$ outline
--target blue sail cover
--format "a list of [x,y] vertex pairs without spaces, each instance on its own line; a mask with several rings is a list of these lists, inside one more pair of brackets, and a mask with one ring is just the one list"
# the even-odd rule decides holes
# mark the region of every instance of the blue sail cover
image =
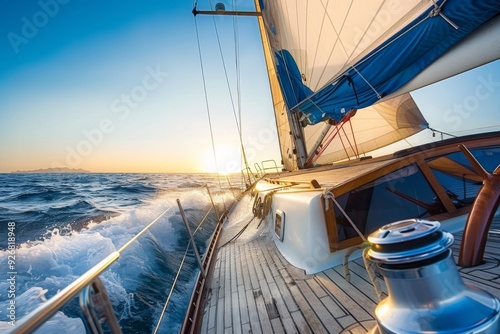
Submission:
[[278,73],[278,77],[285,101],[288,107],[297,105],[297,104],[305,99],[313,93],[311,89],[302,83],[302,76],[291,54],[287,50],[283,50],[275,53],[276,61],[276,68]]
[[302,76],[294,59],[288,51],[283,49],[275,52],[278,75],[287,106],[293,112],[302,112],[312,125],[329,118],[339,122],[349,110],[363,108],[374,104],[381,98],[396,91],[482,24],[500,13],[500,0],[473,0],[455,1],[449,0],[442,7],[440,13],[459,28],[454,27],[439,14],[432,17],[428,14],[435,8],[430,8],[399,32],[357,62],[346,71],[314,94],[302,81]]

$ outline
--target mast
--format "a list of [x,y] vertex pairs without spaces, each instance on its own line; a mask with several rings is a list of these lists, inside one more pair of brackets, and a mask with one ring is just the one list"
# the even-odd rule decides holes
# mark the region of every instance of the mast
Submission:
[[[264,24],[262,16],[257,16],[261,38],[267,70],[272,100],[274,109],[276,125],[280,147],[280,152],[285,170],[292,171],[304,167],[307,155],[303,131],[298,118],[297,114],[290,112],[285,103],[274,64],[273,56],[269,41]],[[254,0],[256,11],[261,13],[261,8],[258,0]]]

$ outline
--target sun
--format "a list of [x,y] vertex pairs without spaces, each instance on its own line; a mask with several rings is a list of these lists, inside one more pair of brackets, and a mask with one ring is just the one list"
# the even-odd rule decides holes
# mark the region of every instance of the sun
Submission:
[[202,167],[205,172],[212,173],[226,174],[233,173],[241,171],[241,156],[240,152],[237,147],[229,144],[219,144],[215,146],[217,164],[217,168],[215,165],[215,160],[213,151],[211,148],[204,151],[203,156],[203,165]]

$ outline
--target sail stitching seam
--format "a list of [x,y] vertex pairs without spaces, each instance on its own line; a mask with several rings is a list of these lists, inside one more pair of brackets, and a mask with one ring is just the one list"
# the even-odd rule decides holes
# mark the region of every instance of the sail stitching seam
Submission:
[[[350,55],[347,54],[346,48],[341,39],[340,36],[344,28],[346,20],[347,20],[347,15],[345,16],[339,31],[336,30],[332,19],[329,14],[327,10],[328,3],[324,7],[326,15],[328,18],[333,29],[337,36],[337,37],[328,57],[328,59],[326,63],[327,64],[329,63],[333,53],[337,47],[337,43],[339,43],[346,56],[348,56],[348,57],[342,66],[343,68],[347,62],[350,58],[352,54]],[[327,67],[326,64],[317,80],[319,84],[322,78],[325,73]],[[353,4],[354,3],[351,3],[348,11],[349,13]],[[362,38],[359,40],[362,40],[363,36]]]
[[[372,54],[367,57],[355,65],[359,65],[358,66],[362,64],[371,58],[402,37],[411,31],[422,23],[430,17],[426,17],[415,24],[406,31],[396,38],[388,43]],[[318,94],[321,90],[321,89],[312,94],[301,102],[298,103],[293,109],[307,100],[308,100],[313,103],[313,102],[312,98]],[[345,72],[342,76],[337,77],[329,82],[327,85],[334,85],[339,81],[339,77],[346,76]],[[354,66],[351,67],[354,68]]]

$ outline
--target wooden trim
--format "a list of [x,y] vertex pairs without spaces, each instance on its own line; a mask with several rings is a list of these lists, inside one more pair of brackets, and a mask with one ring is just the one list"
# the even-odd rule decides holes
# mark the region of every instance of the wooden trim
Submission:
[[334,203],[332,199],[328,199],[328,208],[325,208],[325,198],[323,194],[320,199],[324,217],[329,245],[330,252],[333,253],[339,249],[338,230],[334,210]]
[[336,186],[333,190],[335,197],[339,197],[366,184],[367,183],[372,181],[387,174],[409,165],[415,162],[415,157],[405,157],[407,158],[402,158],[379,168],[375,170],[369,172],[364,175],[361,175],[345,183]]
[[364,241],[358,236],[351,238],[341,241],[338,246],[338,250],[345,249],[353,246],[360,245]]
[[420,149],[425,149],[425,151],[419,151],[417,150],[406,156],[400,158],[377,169],[358,176],[356,178],[334,187],[333,192],[336,197],[338,197],[351,191],[363,185],[380,177],[416,162],[419,160],[424,160],[434,158],[456,152],[460,152],[458,145],[459,143],[464,144],[467,148],[472,149],[488,146],[500,145],[500,138],[495,136],[491,137],[476,139],[472,138],[466,141],[454,141],[449,144],[438,146],[436,143],[434,147],[430,144]]
[[265,179],[265,181],[271,184],[284,185],[291,186],[304,185],[309,186],[310,189],[320,189],[321,187],[317,180],[313,179],[310,181],[297,181],[278,179]]
[[432,170],[436,170],[456,177],[457,178],[469,180],[475,182],[481,182],[484,180],[476,172],[461,164],[449,158],[445,157],[440,157],[431,161],[427,162],[427,164]]
[[427,218],[426,219],[434,221],[441,221],[450,219],[469,214],[472,206],[465,206],[467,207],[458,208],[455,212],[451,214],[446,212],[431,216]]
[[445,190],[439,182],[436,177],[433,173],[431,169],[423,159],[418,159],[416,162],[420,170],[430,185],[445,208],[450,214],[456,211],[456,208],[447,194]]
[[460,145],[460,148],[467,159],[477,173],[484,178],[483,185],[480,190],[474,201],[471,212],[467,219],[461,244],[458,262],[461,267],[470,267],[482,264],[489,230],[495,214],[500,204],[500,165],[491,173],[487,172],[471,153],[464,145]]
[[339,241],[338,234],[337,224],[335,216],[334,203],[332,199],[328,199],[328,209],[325,210],[325,203],[324,196],[321,196],[321,203],[323,210],[329,245],[329,248],[331,253],[354,246],[361,244],[363,241],[360,236],[353,237],[345,240]]
[[[402,157],[411,155],[424,153],[423,159],[440,155],[444,155],[455,151],[459,144],[464,144],[469,148],[475,148],[484,146],[499,145],[500,132],[490,132],[492,133],[476,134],[449,139],[442,141],[434,142],[422,145],[412,148],[396,152],[392,155],[395,157]],[[438,155],[434,153],[438,151]]]

